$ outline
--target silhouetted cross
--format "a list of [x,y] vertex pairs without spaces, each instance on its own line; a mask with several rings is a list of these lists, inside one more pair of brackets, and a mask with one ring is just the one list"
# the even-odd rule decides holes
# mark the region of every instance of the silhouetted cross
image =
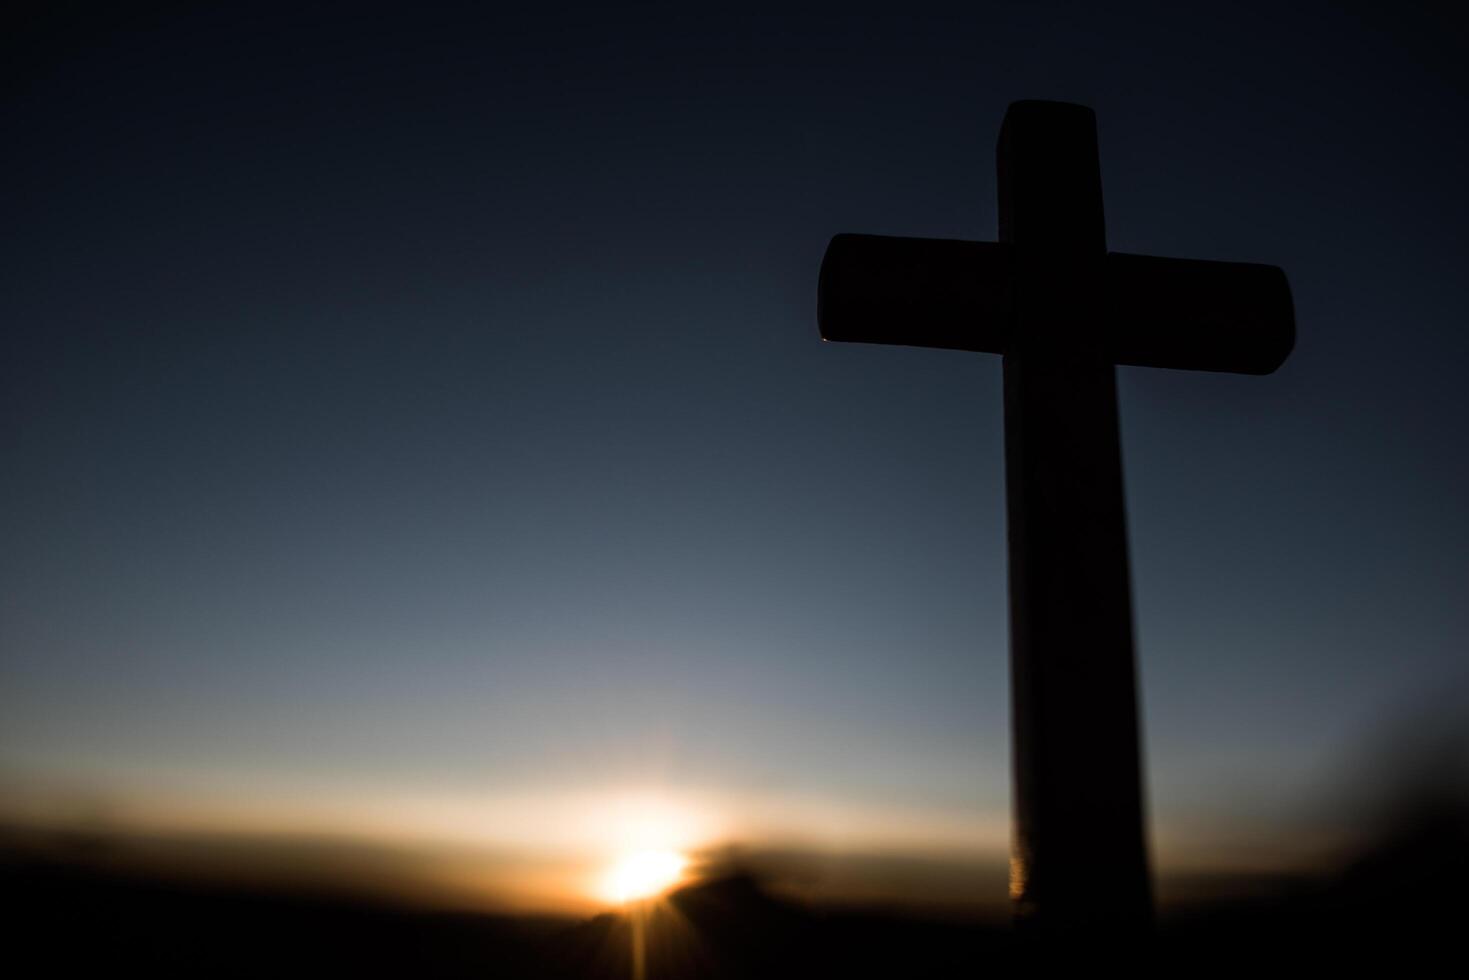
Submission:
[[1030,101],[1011,104],[1002,125],[998,148],[999,244],[838,234],[823,257],[818,294],[818,319],[823,339],[959,349],[1004,355],[1005,441],[1008,518],[1015,826],[1010,887],[1020,924],[1051,930],[1104,929],[1124,934],[1150,921],[1152,904],[1142,801],[1130,593],[1114,364],[1267,374],[1281,365],[1294,345],[1293,309],[1286,277],[1275,267],[1147,257],[1106,252],[1094,113],[1081,105]]

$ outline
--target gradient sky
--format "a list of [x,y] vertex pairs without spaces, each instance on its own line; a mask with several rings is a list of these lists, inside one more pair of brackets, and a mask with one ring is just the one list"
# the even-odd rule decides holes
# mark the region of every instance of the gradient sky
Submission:
[[1000,360],[978,354],[818,343],[814,317],[815,273],[834,232],[994,239],[994,139],[1010,100],[1050,97],[1097,109],[1111,249],[1281,265],[1291,278],[1299,324],[1296,354],[1268,379],[1119,369],[1153,833],[1166,863],[1216,847],[1281,847],[1351,816],[1325,805],[1392,719],[1464,704],[1469,583],[1466,94],[1462,25],[1397,6],[985,4],[812,8],[612,5],[503,14],[484,6],[355,4],[71,14],[36,14],[5,41],[0,386],[0,772],[15,799],[184,801],[225,814],[410,822],[430,836],[450,825],[545,827],[533,802],[645,789],[704,803],[722,834],[1002,848],[1008,811],[1007,661]]

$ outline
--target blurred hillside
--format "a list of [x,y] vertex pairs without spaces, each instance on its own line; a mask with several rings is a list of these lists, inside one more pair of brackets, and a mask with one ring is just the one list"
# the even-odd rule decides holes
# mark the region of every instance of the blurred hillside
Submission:
[[342,976],[623,978],[633,976],[633,950],[643,930],[647,978],[698,978],[855,976],[948,977],[1065,959],[1128,956],[1128,963],[1162,970],[1347,962],[1365,955],[1390,955],[1399,965],[1457,955],[1469,869],[1469,811],[1441,793],[1399,811],[1372,843],[1331,871],[1216,890],[1220,897],[1166,910],[1146,948],[1121,951],[1019,938],[1006,926],[974,919],[919,914],[911,909],[817,905],[782,897],[757,875],[731,867],[631,913],[577,919],[434,911],[350,892],[266,887],[109,868],[78,847],[65,854],[11,846],[0,860],[0,906],[12,959],[42,965],[49,976],[95,976],[123,972],[145,976]]

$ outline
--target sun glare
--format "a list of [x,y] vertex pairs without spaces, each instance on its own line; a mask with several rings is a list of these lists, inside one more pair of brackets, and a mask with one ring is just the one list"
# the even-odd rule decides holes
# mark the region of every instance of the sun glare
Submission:
[[606,897],[621,904],[653,897],[663,892],[679,882],[688,863],[688,859],[680,853],[664,850],[645,850],[623,854],[606,872],[603,889]]

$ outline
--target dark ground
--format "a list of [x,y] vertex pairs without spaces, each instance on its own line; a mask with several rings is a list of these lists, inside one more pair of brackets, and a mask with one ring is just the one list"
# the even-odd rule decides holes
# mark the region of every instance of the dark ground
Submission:
[[[1464,966],[1460,933],[1469,922],[1464,883],[1469,880],[1469,824],[1458,810],[1422,815],[1329,875],[1281,882],[1272,891],[1170,911],[1142,946],[1124,947],[1104,939],[1022,940],[1008,928],[880,910],[820,909],[776,898],[753,875],[734,873],[681,889],[647,912],[647,977],[977,977],[1011,967],[1114,964],[1135,972],[1178,974],[1238,970],[1319,974],[1323,968],[1366,964],[1387,956],[1400,976],[1417,964],[1451,973]],[[584,920],[428,912],[361,898],[214,885],[153,874],[109,872],[83,859],[12,850],[0,857],[0,907],[9,962],[30,964],[15,976],[186,976],[235,977],[333,976],[622,978],[632,973],[632,920],[608,914]]]

